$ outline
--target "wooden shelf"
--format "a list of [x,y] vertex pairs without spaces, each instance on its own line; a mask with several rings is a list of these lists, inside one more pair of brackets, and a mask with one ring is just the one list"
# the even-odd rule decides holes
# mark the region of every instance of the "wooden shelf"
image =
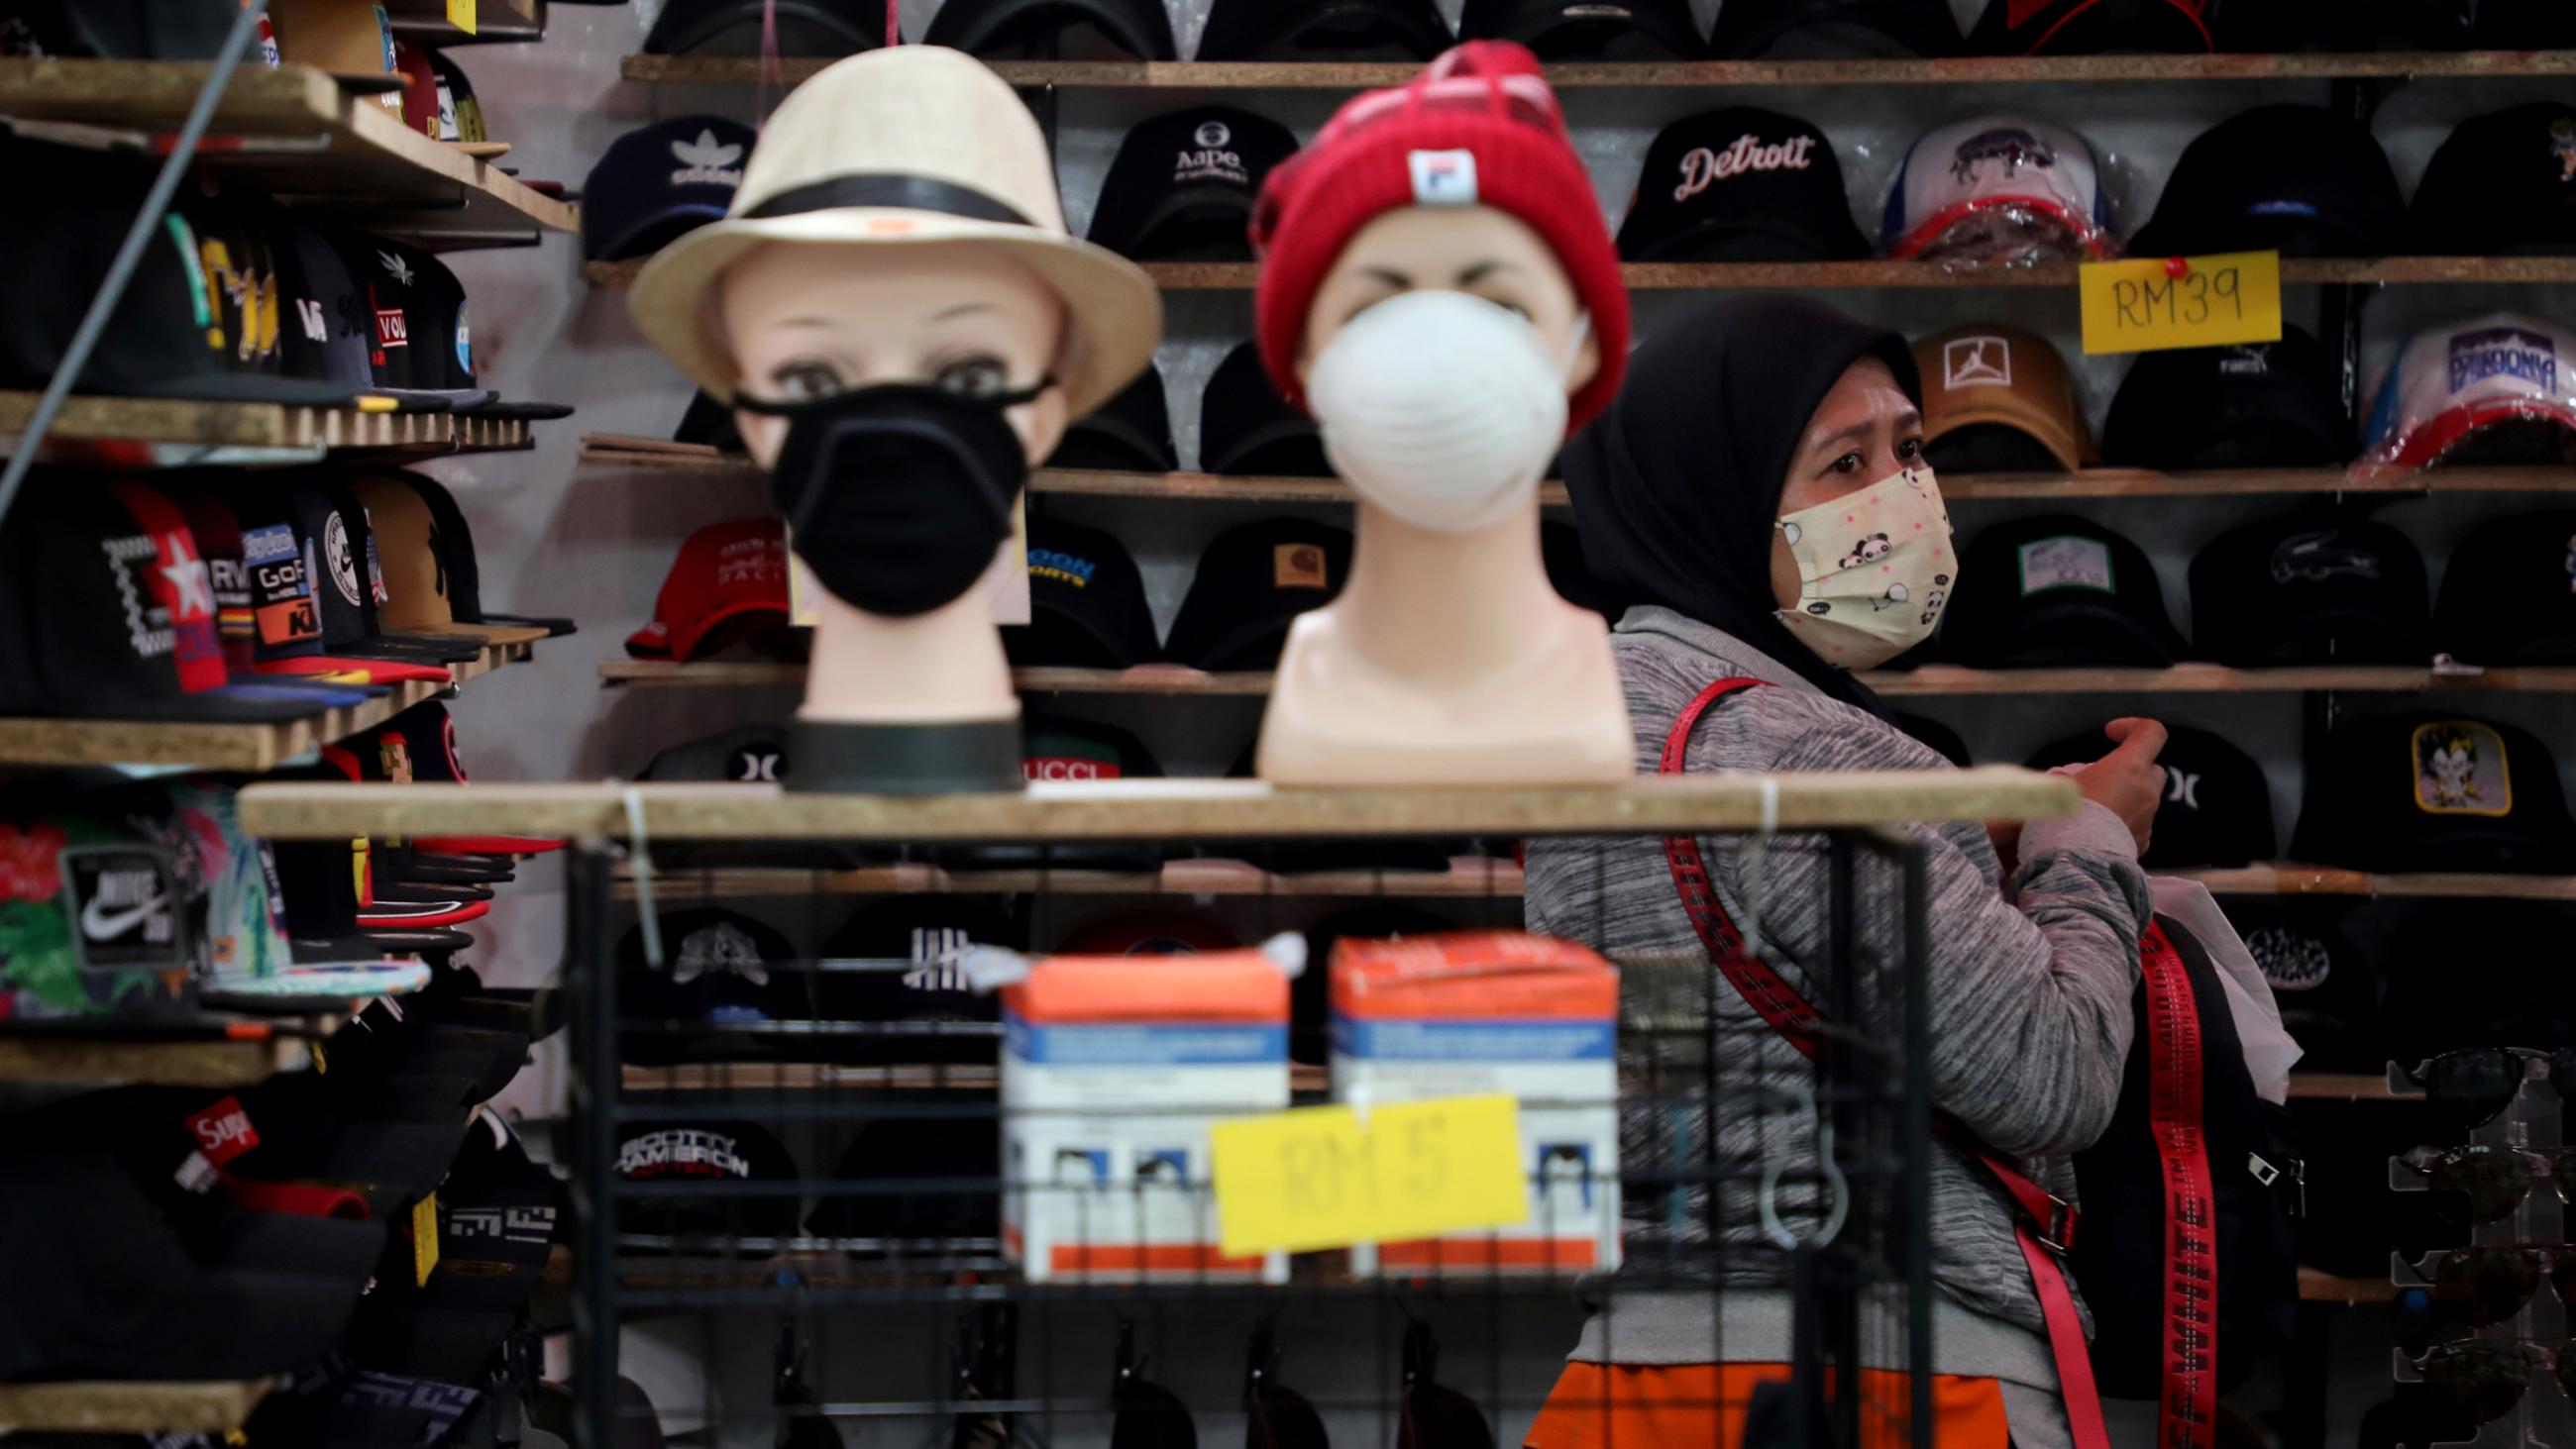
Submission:
[[[354,214],[368,229],[437,249],[527,243],[543,230],[577,231],[577,208],[532,190],[493,165],[408,128],[373,97],[346,94],[330,75],[307,65],[237,70],[217,108],[199,166],[253,184],[286,203]],[[0,59],[0,116],[82,125],[131,136],[147,147],[178,131],[209,69],[207,63],[84,59]]]
[[[1277,875],[1240,860],[1192,859],[1168,862],[1155,871],[1131,872],[1070,869],[956,870],[916,862],[839,871],[735,866],[701,870],[664,866],[656,872],[651,890],[657,906],[727,902],[752,898],[801,898],[829,895],[1022,894],[1103,895],[1151,895],[1278,898],[1520,899],[1524,888],[1523,870],[1510,859],[1458,856],[1445,873],[1356,869]],[[638,894],[632,878],[618,880],[617,898],[631,900]]]
[[2242,896],[2295,895],[2343,897],[2396,897],[2576,901],[2576,876],[2504,874],[2380,874],[2340,868],[2284,863],[2229,869],[2182,870],[2170,873],[2202,881],[2214,894]]
[[[2558,693],[2576,691],[2576,665],[2457,672],[2393,666],[2306,666],[2251,670],[2188,661],[2168,668],[2079,668],[1988,670],[1933,664],[1905,672],[1872,671],[1861,676],[1878,694],[1889,697],[1959,697],[2115,694],[2293,693],[2331,690],[2376,693],[2443,691]],[[1210,673],[1172,665],[1144,665],[1125,670],[1034,668],[1013,671],[1023,693],[1239,697],[1267,695],[1270,676],[1262,673]],[[725,660],[682,663],[665,660],[611,659],[600,664],[603,687],[801,687],[807,666],[797,663]]]
[[449,21],[447,0],[386,0],[384,7],[395,31],[432,46],[444,47],[462,44],[531,41],[543,39],[547,16],[546,0],[476,0],[477,28],[470,34]]
[[2381,1102],[2403,1100],[2390,1090],[2384,1073],[2305,1073],[2293,1071],[2288,1079],[2288,1097],[2293,1100],[2350,1102]]
[[240,1428],[275,1381],[263,1379],[237,1382],[169,1382],[135,1381],[0,1384],[0,1423],[17,1430],[98,1433],[198,1433],[221,1436]]
[[[741,1092],[789,1092],[881,1090],[900,1091],[950,1090],[992,1093],[999,1089],[999,1068],[988,1065],[958,1064],[945,1065],[849,1066],[795,1062],[731,1062],[652,1067],[629,1065],[621,1067],[621,1091],[631,1094],[672,1094],[714,1091]],[[1328,1068],[1320,1065],[1290,1063],[1291,1091],[1320,1092],[1329,1090]]]
[[[2335,54],[2122,55],[1869,60],[1564,63],[1545,67],[1550,85],[1566,89],[1709,88],[1763,86],[1848,86],[2000,84],[2098,84],[2108,82],[2243,81],[2290,79],[2560,76],[2576,74],[2576,52],[2389,52]],[[1200,63],[1005,61],[991,67],[1015,85],[1077,88],[1350,90],[1401,85],[1417,76],[1421,67],[1409,62]],[[623,78],[638,81],[752,83],[760,77],[757,58],[631,54],[621,64]],[[792,85],[822,69],[832,58],[790,57],[781,60],[783,78]]]
[[363,834],[439,835],[495,832],[553,837],[629,838],[630,807],[653,839],[920,841],[1200,840],[1471,835],[1509,837],[1585,833],[1652,834],[1751,830],[1763,822],[1767,795],[1778,828],[1791,831],[1870,827],[1916,821],[2054,818],[2074,812],[2079,798],[2072,781],[2012,767],[1965,770],[1649,776],[1603,786],[1410,787],[1375,789],[1280,789],[1259,781],[1177,779],[1035,784],[1020,792],[915,796],[795,793],[760,785],[598,784],[386,785],[272,782],[249,785],[240,795],[241,827],[250,834],[293,839],[331,839]]
[[[279,1072],[299,1070],[310,1060],[306,1034],[280,1035],[266,1021],[233,1022],[228,1038],[217,1040],[157,1041],[0,1034],[0,1080],[144,1084],[195,1087],[224,1087],[256,1084]],[[336,1018],[308,1018],[298,1024],[318,1035],[337,1028]]]
[[[527,420],[465,417],[439,413],[375,412],[256,403],[93,396],[68,397],[47,431],[43,455],[45,462],[138,466],[204,466],[235,462],[311,460],[336,450],[372,450],[416,454],[520,450],[531,447],[531,428]],[[0,391],[0,456],[13,449],[40,397],[36,392]]]
[[2398,1290],[2394,1284],[2385,1279],[2351,1278],[2332,1275],[2302,1264],[2298,1269],[2298,1296],[2303,1302],[2352,1306],[2383,1304],[2394,1301]]
[[[441,694],[451,686],[422,680],[390,685],[392,693],[352,706],[322,710],[307,718],[281,724],[178,723],[116,720],[0,717],[0,763],[23,765],[132,765],[189,766],[209,770],[261,773],[338,739],[380,724],[412,706]],[[448,666],[459,684],[530,656],[531,645],[488,646],[480,658]]]

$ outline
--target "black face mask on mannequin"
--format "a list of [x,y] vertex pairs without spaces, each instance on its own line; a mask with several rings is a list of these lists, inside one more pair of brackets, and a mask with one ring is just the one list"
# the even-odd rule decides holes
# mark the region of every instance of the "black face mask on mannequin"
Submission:
[[1010,531],[1011,507],[1026,484],[1028,469],[1023,444],[1003,414],[1035,399],[1055,383],[1049,376],[1023,391],[975,397],[924,384],[886,384],[793,403],[736,398],[741,410],[790,420],[772,471],[774,499],[789,523],[794,548],[833,595],[866,612],[898,617],[915,616],[952,602],[975,584]]

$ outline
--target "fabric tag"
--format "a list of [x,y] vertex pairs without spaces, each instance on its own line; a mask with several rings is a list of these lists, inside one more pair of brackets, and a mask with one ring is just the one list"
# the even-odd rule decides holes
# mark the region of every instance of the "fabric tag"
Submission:
[[2108,545],[2098,540],[2080,537],[2064,536],[2023,544],[2018,551],[2021,574],[2021,592],[2024,597],[2046,590],[2067,587],[2081,587],[2107,593],[2115,592],[2114,572]]
[[1324,549],[1316,545],[1300,543],[1282,543],[1274,546],[1274,588],[1327,589],[1329,585]]
[[1465,206],[1477,204],[1479,197],[1476,158],[1472,151],[1461,149],[1442,151],[1414,151],[1407,154],[1415,204],[1429,206]]

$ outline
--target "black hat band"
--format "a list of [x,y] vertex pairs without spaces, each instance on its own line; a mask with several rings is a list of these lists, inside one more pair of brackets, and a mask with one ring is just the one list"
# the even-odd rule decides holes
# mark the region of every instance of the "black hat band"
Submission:
[[744,211],[738,219],[763,219],[831,209],[882,207],[931,212],[980,221],[1034,227],[1034,221],[1005,203],[972,188],[932,178],[906,174],[876,173],[839,176],[786,190]]

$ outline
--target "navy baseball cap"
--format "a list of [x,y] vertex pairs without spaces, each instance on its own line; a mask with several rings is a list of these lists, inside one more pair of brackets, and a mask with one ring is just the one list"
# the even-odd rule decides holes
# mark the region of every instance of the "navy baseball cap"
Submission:
[[2576,105],[2541,101],[2464,119],[2432,157],[2419,183],[2409,216],[2410,248],[2420,252],[2453,255],[2568,252],[2576,249]]
[[2311,335],[2289,325],[2277,341],[2149,352],[2137,356],[2112,400],[2103,435],[2103,456],[2112,465],[2168,470],[2239,468],[2340,467],[2359,451],[2351,420],[2343,406],[2335,363]]
[[2479,718],[2416,712],[2366,716],[2341,725],[2312,752],[2307,762],[2305,800],[2290,850],[2300,860],[2374,871],[2562,873],[2576,867],[2576,823],[2571,823],[2556,763],[2540,738],[2514,725]]
[[1137,260],[1251,261],[1250,222],[1265,176],[1298,150],[1294,133],[1274,120],[1231,106],[1203,106],[1172,112],[1140,123],[1125,136],[1107,171],[1087,239]]
[[2175,165],[2151,220],[2129,240],[2128,249],[2136,255],[2179,255],[2273,249],[2289,256],[2378,256],[2395,248],[2405,220],[2404,200],[2386,155],[2366,124],[2322,106],[2277,104],[2253,108],[2213,127],[2190,142]]
[[1829,137],[1804,120],[1754,107],[1729,107],[1684,118],[1664,128],[1651,145],[1617,241],[1620,256],[1629,261],[1796,261],[1861,259],[1870,249],[1852,218],[1839,162]]
[[742,178],[742,168],[757,138],[751,127],[722,117],[694,115],[660,121],[629,132],[614,141],[586,177],[582,195],[583,254],[590,260],[619,260],[649,255],[688,230],[724,217]]
[[1161,652],[1141,575],[1126,546],[1109,533],[1043,516],[1028,519],[1026,549],[1032,616],[1029,625],[1004,628],[1002,637],[1010,658],[1017,665],[1121,669],[1159,659]]

